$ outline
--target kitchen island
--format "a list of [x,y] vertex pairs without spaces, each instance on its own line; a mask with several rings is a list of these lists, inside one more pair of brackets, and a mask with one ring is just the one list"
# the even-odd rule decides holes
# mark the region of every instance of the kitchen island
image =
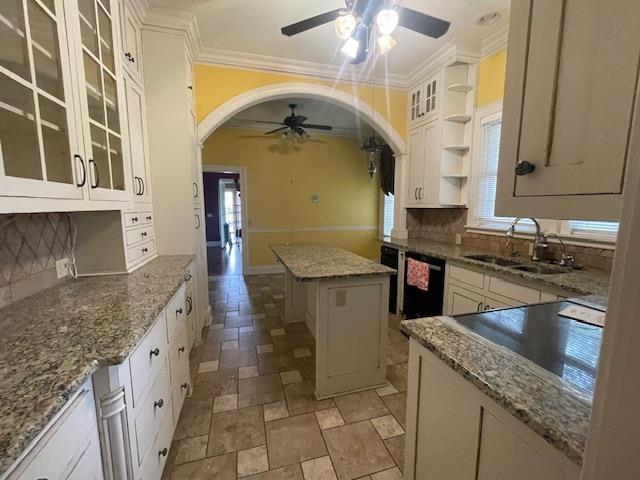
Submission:
[[395,270],[342,249],[325,244],[287,244],[270,246],[273,252],[285,268],[285,323],[305,322],[316,340],[316,396],[321,399],[355,391],[383,386],[386,382],[386,360],[389,284],[389,277]]

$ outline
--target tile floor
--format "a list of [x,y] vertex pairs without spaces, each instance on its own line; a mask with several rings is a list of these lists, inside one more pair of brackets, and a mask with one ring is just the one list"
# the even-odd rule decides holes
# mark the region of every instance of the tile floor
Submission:
[[304,324],[283,324],[281,318],[284,312],[283,275],[266,275],[243,277],[238,275],[210,279],[209,288],[214,323],[205,329],[203,343],[192,350],[191,373],[194,378],[192,395],[186,399],[174,437],[163,480],[237,479],[262,480],[322,480],[341,479],[393,480],[402,478],[406,404],[408,341],[397,329],[398,321],[392,316],[389,323],[388,386],[319,402],[314,398],[315,340]]

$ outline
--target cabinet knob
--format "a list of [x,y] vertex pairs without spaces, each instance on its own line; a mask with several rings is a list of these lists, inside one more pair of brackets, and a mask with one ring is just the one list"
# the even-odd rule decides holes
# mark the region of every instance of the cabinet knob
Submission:
[[148,251],[148,248],[142,248],[142,252],[145,253],[149,252]]
[[160,351],[159,348],[156,348],[150,351],[150,356],[159,356]]
[[189,385],[188,384],[187,382],[186,382],[182,384],[181,387],[183,389],[187,389]]
[[147,235],[147,233],[145,232],[141,232],[141,236],[144,237],[148,236]]
[[515,171],[516,175],[521,176],[527,175],[531,173],[535,170],[535,165],[527,161],[518,161],[516,164]]
[[159,456],[161,456],[166,457],[168,452],[167,448],[166,447],[164,448],[158,452]]
[[181,314],[183,313],[183,309],[181,308],[180,308],[176,310],[176,314]]
[[162,398],[160,398],[160,399],[154,402],[154,409],[155,407],[159,408],[162,408],[164,404],[164,402]]
[[185,351],[185,347],[183,346],[179,347],[178,350],[179,352],[183,352]]
[[152,216],[148,216],[147,215],[146,220],[151,221],[152,220]]
[[139,220],[138,217],[133,217],[132,220],[132,222],[137,222]]

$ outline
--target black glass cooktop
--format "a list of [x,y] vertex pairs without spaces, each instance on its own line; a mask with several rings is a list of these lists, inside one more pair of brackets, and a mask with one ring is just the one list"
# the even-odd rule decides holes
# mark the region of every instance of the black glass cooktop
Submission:
[[602,335],[602,328],[560,316],[558,312],[571,305],[568,301],[557,302],[454,316],[456,321],[475,333],[532,361],[539,366],[560,377],[588,397],[593,397]]

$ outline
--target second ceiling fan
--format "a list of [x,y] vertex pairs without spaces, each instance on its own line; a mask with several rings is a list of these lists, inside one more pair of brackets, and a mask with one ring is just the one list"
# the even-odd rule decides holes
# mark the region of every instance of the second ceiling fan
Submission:
[[370,41],[375,25],[379,34],[377,41],[382,55],[395,46],[396,42],[390,34],[399,26],[433,38],[438,38],[447,33],[450,26],[450,22],[404,7],[395,5],[395,0],[345,0],[345,8],[336,9],[281,28],[282,35],[292,36],[333,21],[335,25],[337,35],[345,41],[341,51],[352,59],[351,63],[356,64],[362,63],[367,57],[370,50]]
[[305,129],[310,129],[330,131],[334,127],[327,125],[309,124],[305,123],[308,119],[304,116],[296,114],[295,110],[300,105],[293,103],[288,105],[291,110],[291,115],[284,118],[282,122],[259,121],[259,123],[263,123],[281,125],[280,127],[264,133],[267,135],[276,133],[285,132],[296,134],[300,137],[310,137],[310,136]]

